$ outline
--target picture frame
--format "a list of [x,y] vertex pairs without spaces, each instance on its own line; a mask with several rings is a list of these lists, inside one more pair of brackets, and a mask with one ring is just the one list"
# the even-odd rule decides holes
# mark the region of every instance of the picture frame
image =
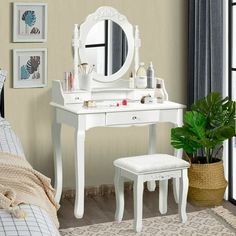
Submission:
[[13,88],[27,88],[46,87],[47,85],[47,49],[45,48],[34,48],[32,49],[14,49],[13,52]]
[[46,42],[47,38],[47,4],[45,3],[22,3],[16,2],[18,3],[13,3],[13,42]]

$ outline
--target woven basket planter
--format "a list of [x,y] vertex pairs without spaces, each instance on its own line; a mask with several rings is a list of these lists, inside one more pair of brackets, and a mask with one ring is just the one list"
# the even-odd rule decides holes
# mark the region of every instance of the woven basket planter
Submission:
[[189,184],[188,201],[193,204],[199,206],[213,206],[220,205],[222,202],[225,190],[227,186],[227,182],[225,179],[224,174],[223,161],[219,161],[214,163],[208,164],[191,164],[188,173],[189,180]]

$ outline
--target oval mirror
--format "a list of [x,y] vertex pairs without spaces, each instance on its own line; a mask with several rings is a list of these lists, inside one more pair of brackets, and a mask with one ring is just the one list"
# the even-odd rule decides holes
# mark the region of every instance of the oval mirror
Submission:
[[110,7],[101,7],[94,13],[88,16],[83,24],[80,25],[79,32],[79,36],[81,44],[79,51],[80,59],[81,63],[87,63],[94,66],[94,80],[101,82],[112,82],[122,77],[128,70],[133,60],[134,48],[133,27],[127,20],[125,16],[121,15],[118,11]]
[[86,39],[85,46],[85,51],[87,58],[87,63],[94,66],[94,72],[101,75],[105,76],[109,76],[115,73],[121,69],[127,57],[128,47],[127,37],[122,29],[118,24],[111,20],[101,20],[94,25],[89,32]]

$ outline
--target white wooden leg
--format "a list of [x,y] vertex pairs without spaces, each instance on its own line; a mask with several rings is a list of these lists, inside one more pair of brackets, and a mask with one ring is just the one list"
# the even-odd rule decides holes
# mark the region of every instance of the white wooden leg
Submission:
[[180,184],[179,193],[179,202],[178,209],[180,220],[183,223],[187,221],[186,209],[187,199],[188,187],[189,183],[187,173],[187,169],[183,169],[181,172]]
[[59,203],[60,201],[61,196],[62,192],[62,165],[61,148],[61,144],[60,140],[61,134],[61,124],[58,123],[57,124],[55,120],[52,125],[52,139],[53,145],[54,163],[54,176],[55,180],[54,187],[56,191],[55,196],[55,201]]
[[134,229],[137,231],[135,232],[140,232],[142,228],[142,219],[143,201],[143,180],[141,176],[137,176],[137,178],[134,182],[133,194],[134,196]]
[[[179,203],[179,179],[173,179],[173,190],[174,198],[176,203]],[[175,127],[181,127],[183,124],[183,109],[178,109],[177,119],[176,122]],[[178,158],[182,159],[183,155],[183,149],[175,149],[174,152],[174,156],[178,157]]]
[[76,218],[82,218],[84,213],[84,166],[84,147],[85,135],[85,131],[76,129],[75,134],[75,168],[76,184],[75,203],[74,210],[74,214]]
[[124,183],[123,178],[120,173],[120,169],[116,167],[115,170],[115,176],[114,181],[115,189],[116,201],[116,205],[115,220],[119,222],[121,222],[123,217],[124,209]]
[[175,201],[178,205],[179,201],[179,178],[174,178],[173,181],[173,193]]
[[[149,141],[148,154],[152,154],[156,153],[156,124],[150,124],[149,127]],[[156,186],[156,182],[154,181],[148,181],[147,183],[147,187],[149,191],[155,191]]]
[[[176,203],[179,203],[179,179],[177,178],[175,179],[173,179],[173,190],[174,198]],[[182,159],[183,151],[182,149],[175,149],[174,153],[174,157],[175,156],[179,158]]]
[[168,179],[164,180],[160,180],[159,183],[159,210],[161,214],[166,214],[167,212],[167,206],[168,190]]

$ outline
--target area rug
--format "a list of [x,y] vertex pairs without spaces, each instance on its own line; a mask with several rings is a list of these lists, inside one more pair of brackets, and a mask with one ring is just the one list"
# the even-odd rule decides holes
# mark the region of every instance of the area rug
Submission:
[[187,222],[183,224],[179,222],[179,218],[178,215],[174,215],[162,216],[150,218],[143,219],[143,225],[142,232],[136,234],[133,230],[133,220],[123,221],[120,223],[114,222],[104,223],[80,227],[64,229],[60,229],[61,236],[114,236],[118,235],[125,236],[130,236],[134,235],[137,236],[141,235],[148,236],[200,236],[204,235],[215,236],[227,236],[236,235],[236,217],[226,209],[221,206],[214,208],[210,209],[206,209],[199,211],[195,212],[187,213],[188,218]]

